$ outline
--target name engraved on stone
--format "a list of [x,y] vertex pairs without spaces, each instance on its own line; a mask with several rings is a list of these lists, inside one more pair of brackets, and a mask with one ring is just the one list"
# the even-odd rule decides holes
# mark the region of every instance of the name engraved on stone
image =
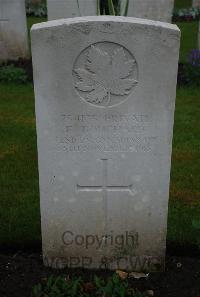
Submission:
[[152,116],[149,114],[109,114],[105,113],[100,115],[94,114],[77,114],[73,115],[69,114],[68,115],[64,114],[61,115],[62,121],[62,130],[59,137],[57,137],[58,149],[62,151],[80,152],[89,151],[93,152],[95,151],[100,152],[104,151],[109,152],[150,152],[155,150],[157,140],[157,136],[148,132],[152,125]]
[[87,102],[100,107],[105,107],[114,106],[119,104],[126,100],[138,82],[138,68],[137,63],[133,55],[124,47],[118,44],[110,42],[100,42],[90,46],[81,52],[75,62],[73,69],[74,85],[80,97]]

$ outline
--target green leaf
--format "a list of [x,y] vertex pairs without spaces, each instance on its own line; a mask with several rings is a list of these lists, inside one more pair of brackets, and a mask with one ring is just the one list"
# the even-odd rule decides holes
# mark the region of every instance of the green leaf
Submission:
[[114,5],[112,0],[108,0],[108,5],[109,15],[111,15],[115,16],[115,10]]
[[100,12],[100,0],[97,0],[97,15],[98,15],[102,14]]
[[94,281],[97,288],[100,288],[102,285],[101,279],[97,276],[95,274],[94,279]]
[[121,0],[120,3],[120,15],[123,16],[127,16],[128,12],[129,2],[129,0]]
[[200,220],[196,219],[193,219],[192,222],[192,226],[196,229],[200,229]]
[[77,5],[79,14],[81,17],[81,13],[79,4],[79,0],[77,0]]

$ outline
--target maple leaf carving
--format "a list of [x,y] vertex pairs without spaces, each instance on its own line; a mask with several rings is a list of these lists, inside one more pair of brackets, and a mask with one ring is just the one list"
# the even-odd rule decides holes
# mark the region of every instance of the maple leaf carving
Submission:
[[133,71],[133,69],[136,63],[134,59],[128,61],[125,55],[124,49],[121,47],[113,51],[113,53],[109,54],[96,46],[91,46],[88,53],[85,65],[85,68],[78,68],[74,70],[77,76],[79,81],[74,85],[77,89],[84,92],[88,92],[86,99],[89,102],[97,104],[101,104],[103,102],[109,105],[111,98],[111,94],[114,95],[121,96],[129,94],[130,90],[137,82],[136,80],[130,77]]

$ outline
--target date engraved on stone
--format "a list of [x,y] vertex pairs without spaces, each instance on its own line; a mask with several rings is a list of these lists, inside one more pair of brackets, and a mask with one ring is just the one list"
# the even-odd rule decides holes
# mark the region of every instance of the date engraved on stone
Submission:
[[151,114],[113,114],[101,113],[101,115],[93,113],[95,114],[61,114],[62,124],[60,132],[56,137],[58,146],[58,150],[69,152],[87,152],[85,151],[94,152],[137,152],[146,153],[155,152],[157,146],[158,138],[156,134],[151,132],[152,126],[154,121]]
[[109,107],[117,105],[125,101],[131,93],[138,82],[138,66],[135,58],[124,46],[110,42],[99,42],[90,46],[81,52],[74,64],[73,70],[74,86],[79,95],[84,101],[99,107]]

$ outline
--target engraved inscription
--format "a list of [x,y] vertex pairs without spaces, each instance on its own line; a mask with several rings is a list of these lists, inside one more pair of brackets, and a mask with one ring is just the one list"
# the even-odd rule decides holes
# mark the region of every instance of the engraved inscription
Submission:
[[57,137],[58,150],[62,151],[71,152],[141,152],[146,153],[155,151],[157,140],[157,135],[151,132],[153,121],[151,114],[108,114],[103,114],[61,114],[62,129]]
[[138,69],[136,61],[133,55],[123,46],[110,42],[100,42],[90,46],[81,53],[75,62],[73,70],[74,85],[81,98],[90,103],[96,106],[105,107],[117,105],[121,103],[127,99],[132,90],[138,84]]

